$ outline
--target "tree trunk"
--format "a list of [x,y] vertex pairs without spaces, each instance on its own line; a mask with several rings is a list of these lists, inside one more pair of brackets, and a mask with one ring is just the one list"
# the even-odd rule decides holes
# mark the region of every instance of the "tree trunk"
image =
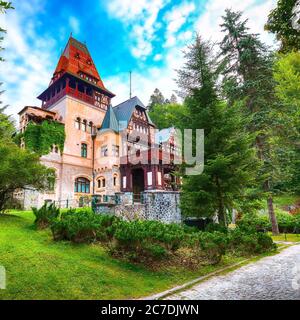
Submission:
[[274,211],[273,200],[271,195],[270,195],[267,200],[268,208],[269,217],[272,225],[272,231],[273,235],[277,235],[279,234],[279,230],[277,221],[276,216]]
[[223,197],[221,188],[219,180],[217,176],[216,181],[218,197],[218,204],[219,202],[218,209],[218,216],[219,224],[226,227],[227,226],[227,222],[225,209]]

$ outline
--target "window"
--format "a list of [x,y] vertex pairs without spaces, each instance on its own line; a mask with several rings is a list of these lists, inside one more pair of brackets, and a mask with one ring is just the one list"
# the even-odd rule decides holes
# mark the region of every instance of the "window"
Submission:
[[158,185],[162,185],[162,176],[161,172],[157,172],[157,175]]
[[80,120],[79,116],[77,119],[76,117],[75,123],[75,127],[76,129],[80,129],[81,118]]
[[116,186],[117,184],[117,176],[114,176],[113,179],[113,185]]
[[90,193],[90,181],[88,179],[81,177],[79,179],[78,177],[75,181],[74,191],[77,193]]
[[92,133],[92,131],[93,123],[91,122],[89,122],[88,127],[88,131],[87,129],[88,133]]
[[119,157],[119,146],[115,145],[113,145],[112,148],[112,155],[116,157]]
[[123,188],[126,188],[127,181],[127,177],[125,176],[123,176],[123,181],[122,185],[123,183]]
[[81,157],[87,158],[87,144],[83,143],[81,145]]
[[85,131],[87,130],[87,121],[85,120],[83,120],[82,125],[82,131],[86,132]]
[[98,189],[103,188],[105,188],[106,184],[106,181],[104,177],[100,177],[97,181],[97,185]]
[[101,157],[107,157],[108,155],[108,149],[107,145],[103,146],[101,148]]
[[152,184],[152,172],[147,172],[147,176],[148,186],[151,186]]

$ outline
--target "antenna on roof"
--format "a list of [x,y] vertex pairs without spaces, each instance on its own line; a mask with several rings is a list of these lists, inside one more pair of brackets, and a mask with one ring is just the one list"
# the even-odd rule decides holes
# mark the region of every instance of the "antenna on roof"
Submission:
[[130,78],[130,100],[132,96],[132,71],[129,72]]

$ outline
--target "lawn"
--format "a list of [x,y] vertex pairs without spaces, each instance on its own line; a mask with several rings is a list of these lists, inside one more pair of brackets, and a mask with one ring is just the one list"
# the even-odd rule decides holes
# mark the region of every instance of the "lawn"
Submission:
[[68,242],[53,242],[50,230],[36,231],[33,225],[33,214],[29,212],[13,212],[12,214],[0,216],[0,264],[6,268],[7,280],[7,288],[0,291],[0,299],[122,299],[137,298],[159,292],[183,283],[194,278],[211,272],[244,259],[225,256],[219,266],[207,266],[195,271],[190,271],[185,269],[171,268],[163,271],[155,272],[111,258],[99,244],[89,245],[75,245]]
[[271,235],[274,242],[275,241],[279,241],[296,242],[300,242],[300,235],[294,234],[281,234],[277,236],[275,236]]

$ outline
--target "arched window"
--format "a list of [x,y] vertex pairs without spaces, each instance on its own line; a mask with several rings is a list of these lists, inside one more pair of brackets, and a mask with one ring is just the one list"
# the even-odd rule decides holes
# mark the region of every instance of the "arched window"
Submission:
[[77,193],[90,193],[90,181],[88,179],[81,177],[80,177],[75,180],[74,192],[75,191]]
[[106,184],[105,178],[104,177],[100,177],[97,181],[98,185],[98,189],[103,188],[105,188]]
[[114,175],[113,180],[113,186],[116,186],[117,184],[117,177],[118,176]]
[[81,157],[87,158],[87,144],[83,143],[81,145]]
[[87,129],[87,122],[88,121],[84,120],[82,122],[82,131],[84,131],[84,133]]
[[75,127],[76,129],[80,129],[81,120],[78,116],[75,121]]
[[88,125],[88,131],[87,129],[88,133],[92,133],[93,122],[92,124],[91,120]]

